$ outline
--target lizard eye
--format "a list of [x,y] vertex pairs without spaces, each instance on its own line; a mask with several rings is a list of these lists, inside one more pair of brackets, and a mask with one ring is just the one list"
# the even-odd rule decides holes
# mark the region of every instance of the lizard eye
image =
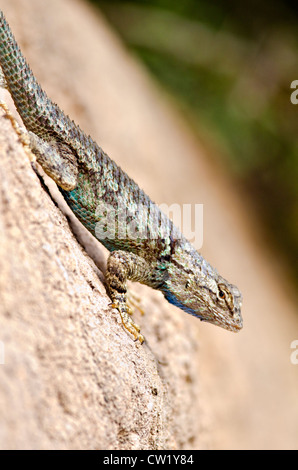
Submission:
[[221,299],[224,299],[226,295],[224,291],[221,290],[220,289],[218,294]]

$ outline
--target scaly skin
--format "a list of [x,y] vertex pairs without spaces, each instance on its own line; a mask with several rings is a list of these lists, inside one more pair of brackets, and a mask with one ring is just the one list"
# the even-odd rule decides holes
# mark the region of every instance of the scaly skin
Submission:
[[39,85],[25,60],[1,11],[0,12],[0,63],[3,74],[2,81],[8,89],[29,134],[31,148],[37,160],[46,172],[57,184],[69,206],[84,226],[108,248],[111,253],[108,259],[106,277],[107,289],[113,304],[119,311],[125,328],[140,342],[144,340],[139,328],[132,319],[126,300],[126,280],[138,281],[162,292],[167,300],[185,311],[203,320],[233,331],[239,331],[242,327],[241,307],[242,297],[237,287],[227,282],[195,249],[172,223],[139,187],[136,183],[117,166],[90,137],[85,134],[58,106],[51,101]]

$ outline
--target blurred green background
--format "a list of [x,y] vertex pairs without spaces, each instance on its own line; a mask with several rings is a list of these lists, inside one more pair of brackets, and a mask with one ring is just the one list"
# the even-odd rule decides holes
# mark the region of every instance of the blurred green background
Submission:
[[265,227],[267,237],[284,256],[293,274],[293,278],[298,285],[298,138],[297,125],[298,105],[291,104],[291,82],[298,79],[298,2],[255,1],[161,0],[110,1],[90,0],[97,5],[131,50],[144,62],[150,71],[173,97],[204,145],[212,150],[211,154],[220,159],[238,184],[244,188],[256,209],[261,226]]

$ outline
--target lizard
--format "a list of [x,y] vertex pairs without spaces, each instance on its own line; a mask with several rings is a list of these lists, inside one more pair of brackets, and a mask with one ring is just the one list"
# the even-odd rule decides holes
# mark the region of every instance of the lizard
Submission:
[[204,258],[173,223],[145,193],[98,145],[92,138],[84,133],[47,95],[37,81],[21,51],[2,11],[0,11],[0,84],[8,89],[25,127],[31,150],[46,174],[54,180],[67,203],[76,216],[83,224],[109,251],[105,276],[107,292],[111,300],[111,306],[119,311],[124,328],[140,343],[145,342],[139,326],[134,322],[127,300],[127,280],[139,282],[162,292],[168,302],[204,321],[235,332],[241,330],[243,323],[241,314],[242,296],[238,288],[226,280]]

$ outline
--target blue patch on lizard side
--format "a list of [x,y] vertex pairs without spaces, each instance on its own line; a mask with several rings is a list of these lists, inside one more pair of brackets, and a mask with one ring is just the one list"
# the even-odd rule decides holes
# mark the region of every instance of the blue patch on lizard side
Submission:
[[165,297],[168,302],[176,306],[186,312],[198,318],[203,321],[204,321],[204,318],[203,318],[195,311],[189,307],[186,306],[175,297],[175,295],[167,290],[168,291],[163,291]]

